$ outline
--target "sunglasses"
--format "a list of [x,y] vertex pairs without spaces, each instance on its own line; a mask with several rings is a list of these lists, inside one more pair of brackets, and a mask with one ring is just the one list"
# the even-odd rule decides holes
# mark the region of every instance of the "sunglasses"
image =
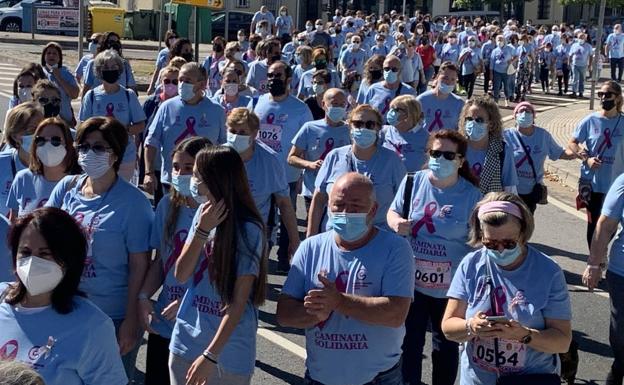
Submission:
[[50,103],[54,105],[58,105],[61,103],[61,99],[59,98],[52,98],[40,97],[39,99],[38,97],[38,102],[43,105],[48,104]]
[[609,92],[605,92],[599,91],[597,94],[599,98],[604,98],[602,97],[610,98],[616,95],[616,93],[608,91]]
[[356,128],[360,128],[373,129],[381,125],[380,124],[380,123],[376,121],[371,120],[367,121],[357,120],[351,120],[351,125]]
[[484,123],[485,120],[484,119],[480,117],[474,118],[470,117],[466,117],[465,120],[465,121],[470,122],[470,121],[474,121],[478,123]]
[[77,146],[77,149],[80,153],[85,154],[90,150],[92,150],[97,154],[102,154],[106,152],[112,148],[108,147],[102,144],[97,144],[91,145],[88,143],[82,143]]
[[494,250],[498,250],[502,244],[504,249],[509,249],[509,250],[513,249],[517,246],[517,242],[518,241],[509,239],[499,240],[491,240],[483,238],[481,241],[482,245],[486,247],[488,249]]
[[395,73],[399,71],[399,69],[398,68],[390,67],[384,67],[383,70],[387,72],[391,72],[389,71],[395,72]]
[[268,73],[267,76],[268,79],[278,78],[282,78],[282,74],[280,73]]
[[37,147],[41,147],[45,145],[46,142],[51,142],[52,146],[57,147],[62,145],[62,138],[58,136],[53,136],[49,139],[46,138],[41,136],[38,136],[34,138],[34,143]]
[[441,157],[442,156],[446,159],[451,161],[455,159],[460,155],[455,152],[451,151],[430,150],[429,153],[430,157],[434,158],[436,159]]
[[166,85],[172,84],[177,86],[178,84],[178,79],[163,79],[163,83]]

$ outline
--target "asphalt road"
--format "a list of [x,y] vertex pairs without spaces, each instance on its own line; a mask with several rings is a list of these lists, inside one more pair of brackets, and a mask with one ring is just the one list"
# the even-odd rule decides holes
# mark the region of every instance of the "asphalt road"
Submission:
[[[572,301],[574,318],[573,323],[575,338],[580,344],[580,363],[577,384],[603,384],[611,361],[611,353],[608,343],[609,302],[606,293],[599,291],[590,293],[580,287],[580,280],[587,254],[584,217],[565,205],[552,203],[546,206],[539,206],[536,215],[536,230],[531,243],[555,259],[565,271]],[[304,339],[301,331],[283,329],[277,326],[274,318],[276,299],[285,277],[271,274],[269,278],[269,297],[266,304],[260,310],[260,328],[257,343],[257,356],[256,369],[252,384],[257,385],[299,384],[304,371]],[[426,384],[431,384],[430,349],[429,343],[425,350],[423,379]],[[551,189],[561,200],[570,202],[572,198],[568,191],[552,184]],[[137,365],[138,371],[144,371],[145,346],[142,346]],[[0,117],[5,116],[8,99],[0,94]],[[276,264],[275,256],[272,254],[270,267],[273,272]],[[136,380],[137,384],[142,384],[142,377],[140,372]]]

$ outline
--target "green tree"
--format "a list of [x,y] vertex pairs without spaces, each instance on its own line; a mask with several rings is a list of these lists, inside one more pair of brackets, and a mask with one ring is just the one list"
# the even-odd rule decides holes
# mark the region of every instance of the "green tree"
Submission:
[[[563,5],[598,5],[600,4],[600,0],[559,0],[559,2]],[[606,3],[607,7],[620,7],[624,6],[624,0],[607,0]]]

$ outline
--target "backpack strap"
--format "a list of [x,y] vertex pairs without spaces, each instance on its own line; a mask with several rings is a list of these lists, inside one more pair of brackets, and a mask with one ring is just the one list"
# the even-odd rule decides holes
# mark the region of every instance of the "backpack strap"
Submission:
[[415,174],[414,172],[408,172],[403,197],[403,204],[402,219],[408,219],[411,208],[411,197],[413,189],[414,178]]
[[11,167],[13,179],[15,178],[17,172],[16,168],[16,164],[15,160],[13,156],[10,157],[11,161]]

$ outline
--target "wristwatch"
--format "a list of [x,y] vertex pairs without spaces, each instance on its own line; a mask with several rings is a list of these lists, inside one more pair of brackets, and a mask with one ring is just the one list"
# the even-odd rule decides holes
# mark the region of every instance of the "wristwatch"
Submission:
[[532,340],[532,330],[528,328],[527,327],[528,332],[529,333],[520,340],[521,343],[526,345],[530,343]]

